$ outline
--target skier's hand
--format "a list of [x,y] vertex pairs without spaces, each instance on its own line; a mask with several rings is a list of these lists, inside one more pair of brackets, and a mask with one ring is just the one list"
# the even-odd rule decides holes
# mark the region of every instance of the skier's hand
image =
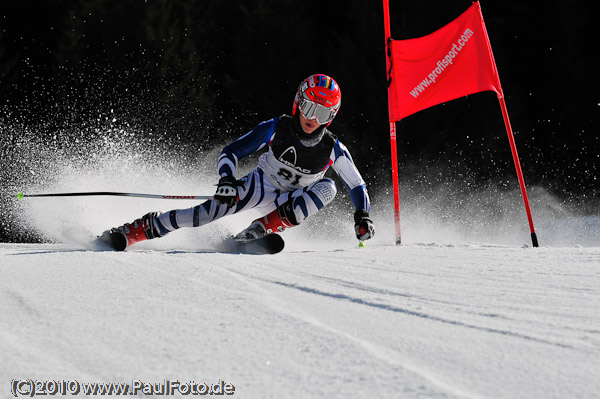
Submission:
[[238,193],[238,187],[240,184],[236,178],[232,176],[223,176],[219,181],[217,189],[214,198],[217,202],[221,204],[225,204],[229,207],[233,207],[239,200]]
[[366,210],[362,209],[357,211],[354,215],[355,225],[355,231],[357,239],[363,241],[369,239],[373,237],[375,232],[374,227],[372,221],[369,217],[369,214]]

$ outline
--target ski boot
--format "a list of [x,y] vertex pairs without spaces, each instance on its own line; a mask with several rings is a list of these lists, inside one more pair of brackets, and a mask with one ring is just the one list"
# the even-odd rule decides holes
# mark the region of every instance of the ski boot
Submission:
[[270,234],[283,232],[287,228],[298,225],[294,214],[291,209],[291,202],[288,201],[267,215],[253,221],[250,226],[235,236],[234,239],[240,241],[245,241],[254,240]]
[[260,238],[267,235],[265,226],[261,220],[257,219],[250,224],[250,226],[245,229],[234,237],[235,240],[240,241],[248,241]]
[[156,212],[151,212],[130,223],[126,223],[122,226],[105,231],[98,239],[118,251],[123,251],[128,247],[136,243],[150,239],[152,239],[160,236],[154,222],[157,214]]

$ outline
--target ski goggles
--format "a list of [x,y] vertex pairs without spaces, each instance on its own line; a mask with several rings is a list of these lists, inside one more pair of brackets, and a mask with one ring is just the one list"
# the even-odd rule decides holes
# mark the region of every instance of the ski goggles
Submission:
[[329,108],[326,107],[306,99],[301,99],[298,105],[304,117],[310,120],[316,119],[319,124],[325,124],[331,122],[334,118],[336,114],[337,109]]

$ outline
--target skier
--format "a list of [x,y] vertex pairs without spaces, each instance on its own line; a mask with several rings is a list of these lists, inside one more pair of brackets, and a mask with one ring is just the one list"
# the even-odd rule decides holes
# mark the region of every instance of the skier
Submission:
[[[299,86],[293,103],[292,116],[284,115],[262,122],[245,135],[223,148],[218,161],[218,171],[220,178],[214,198],[199,205],[186,209],[172,210],[168,212],[151,212],[132,222],[105,232],[103,237],[111,233],[119,233],[126,236],[126,247],[138,242],[163,236],[182,227],[198,227],[228,215],[251,209],[258,209],[265,215],[253,221],[250,226],[235,236],[236,240],[249,241],[296,226],[331,202],[336,194],[336,187],[334,181],[323,176],[330,165],[346,185],[356,210],[354,217],[356,238],[362,241],[374,236],[373,222],[369,217],[370,203],[365,184],[346,147],[327,129],[339,110],[341,103],[341,92],[339,86],[331,77],[321,74],[314,74],[305,79]],[[255,169],[240,179],[235,178],[239,159],[265,148],[269,149],[261,156]]]

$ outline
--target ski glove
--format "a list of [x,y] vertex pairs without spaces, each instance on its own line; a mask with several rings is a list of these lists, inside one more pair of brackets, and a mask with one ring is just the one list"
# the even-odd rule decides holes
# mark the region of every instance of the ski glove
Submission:
[[374,227],[367,211],[363,209],[357,211],[354,215],[355,225],[355,231],[357,239],[363,241],[372,238],[374,235]]
[[219,204],[226,204],[229,208],[234,206],[239,200],[238,191],[239,181],[232,176],[224,176],[219,180],[217,189],[214,198]]

